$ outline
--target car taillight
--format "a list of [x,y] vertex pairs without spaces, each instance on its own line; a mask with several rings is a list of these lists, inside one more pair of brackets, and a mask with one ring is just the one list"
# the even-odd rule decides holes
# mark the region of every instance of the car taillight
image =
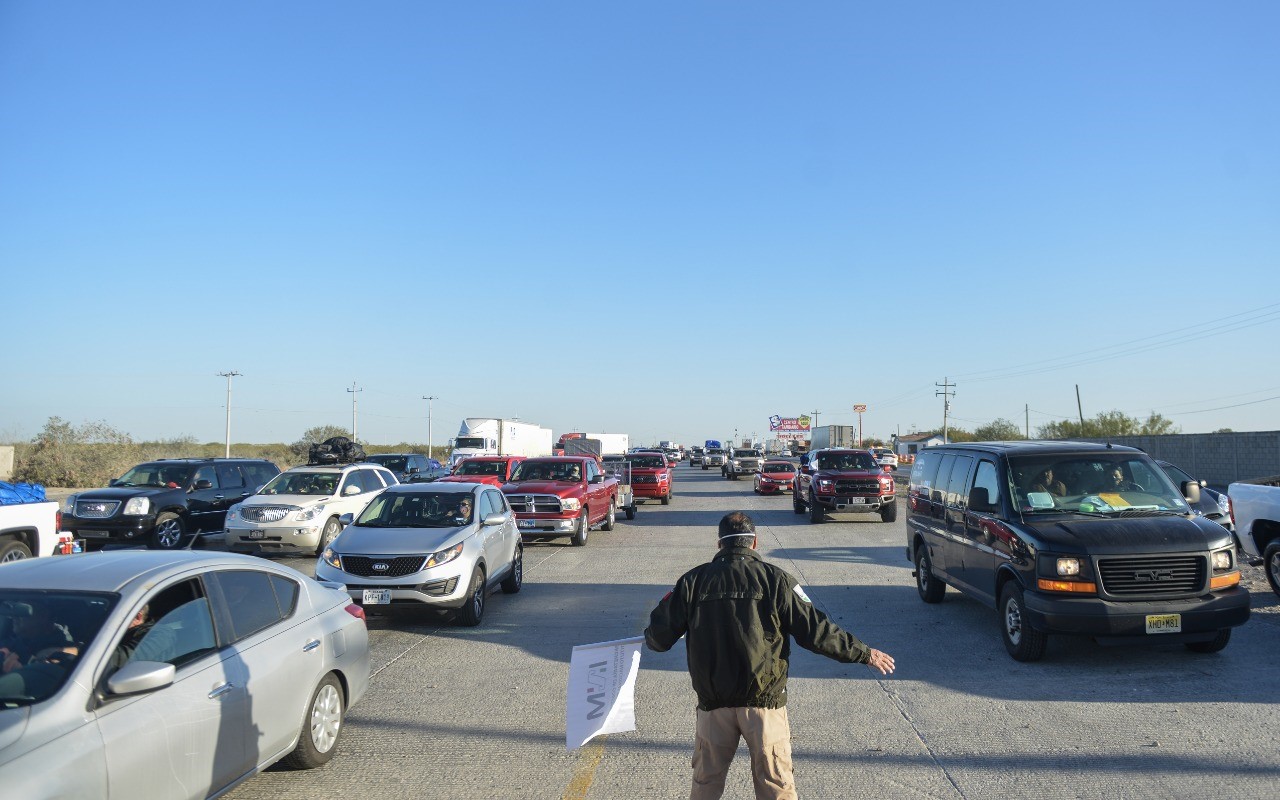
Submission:
[[61,525],[62,521],[62,513],[60,509],[55,512],[55,531],[62,531]]
[[344,611],[361,620],[366,620],[366,614],[362,606],[355,603],[350,603],[345,607]]

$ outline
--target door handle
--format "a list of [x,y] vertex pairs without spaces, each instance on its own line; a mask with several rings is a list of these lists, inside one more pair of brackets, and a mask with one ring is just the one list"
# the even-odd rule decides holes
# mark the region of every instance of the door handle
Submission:
[[216,699],[226,694],[234,689],[234,685],[228,682],[215,687],[208,695],[208,699]]
[[216,500],[222,500],[224,499],[224,495],[218,494],[220,495],[215,495],[213,499]]
[[319,639],[313,639],[308,642],[303,648],[303,652],[310,652],[320,647],[321,643]]

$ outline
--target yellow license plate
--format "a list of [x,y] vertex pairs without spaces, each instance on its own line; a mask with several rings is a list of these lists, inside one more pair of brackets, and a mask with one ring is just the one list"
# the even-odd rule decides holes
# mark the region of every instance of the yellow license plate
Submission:
[[1181,614],[1166,614],[1164,615],[1146,615],[1146,634],[1178,633],[1181,632]]

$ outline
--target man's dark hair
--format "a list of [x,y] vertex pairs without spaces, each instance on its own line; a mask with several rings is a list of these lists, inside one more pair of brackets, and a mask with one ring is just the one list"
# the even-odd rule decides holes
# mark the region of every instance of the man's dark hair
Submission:
[[718,530],[718,540],[724,540],[731,537],[755,537],[755,526],[753,521],[745,512],[735,511],[724,516],[719,523]]

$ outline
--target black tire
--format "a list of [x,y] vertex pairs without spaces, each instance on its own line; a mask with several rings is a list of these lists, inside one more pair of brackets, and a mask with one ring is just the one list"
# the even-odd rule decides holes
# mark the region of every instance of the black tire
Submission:
[[7,539],[0,543],[0,563],[7,563],[32,557],[32,553],[29,547],[24,543],[15,539]]
[[337,517],[330,517],[326,522],[322,530],[316,550],[316,556],[321,555],[325,549],[329,546],[342,530],[341,525]]
[[998,608],[1000,612],[1002,639],[1009,654],[1016,660],[1022,662],[1032,662],[1040,660],[1045,653],[1048,637],[1045,633],[1034,629],[1026,622],[1024,597],[1021,589],[1014,580],[1009,580],[1002,589]]
[[329,673],[322,679],[313,692],[303,715],[298,744],[292,752],[282,760],[285,765],[294,769],[312,769],[322,766],[331,759],[335,751],[344,726],[345,704],[341,683],[333,673]]
[[922,542],[917,548],[915,561],[916,565],[916,578],[918,593],[923,601],[930,604],[941,603],[945,596],[946,584],[932,574],[931,563],[926,546]]
[[808,500],[807,504],[809,512],[809,520],[811,524],[819,524],[825,522],[825,513],[821,505],[811,496]]
[[625,509],[626,518],[629,520],[634,520],[636,513],[636,508],[634,504]]
[[468,590],[467,602],[457,612],[457,621],[461,626],[472,627],[479,625],[483,618],[486,596],[485,576],[483,571],[478,565],[474,570]]
[[589,520],[588,509],[584,508],[579,518],[577,527],[571,538],[571,545],[581,547],[587,544],[589,528]]
[[181,517],[171,512],[164,512],[157,517],[153,533],[148,545],[151,549],[164,550],[174,550],[180,548],[185,535],[185,530]]
[[882,507],[880,511],[881,522],[894,522],[897,518],[897,505],[896,501]]
[[793,491],[793,512],[798,515],[804,514],[806,510],[805,503],[797,493]]
[[709,468],[706,464],[702,465],[702,469],[705,471],[709,469]]
[[662,505],[669,505],[671,501],[671,497],[669,493],[668,495],[662,497],[660,501]]
[[616,507],[614,502],[610,501],[609,509],[606,517],[601,526],[601,531],[613,531],[615,526],[616,518]]
[[1215,653],[1220,651],[1228,645],[1231,635],[1231,629],[1220,629],[1213,640],[1202,642],[1190,642],[1185,644],[1185,647],[1192,652],[1201,653]]
[[1263,561],[1264,571],[1273,591],[1280,596],[1280,540],[1271,542],[1265,549]]
[[514,594],[519,592],[522,586],[523,580],[523,546],[521,542],[517,542],[512,564],[511,572],[503,580],[500,585],[504,594]]

